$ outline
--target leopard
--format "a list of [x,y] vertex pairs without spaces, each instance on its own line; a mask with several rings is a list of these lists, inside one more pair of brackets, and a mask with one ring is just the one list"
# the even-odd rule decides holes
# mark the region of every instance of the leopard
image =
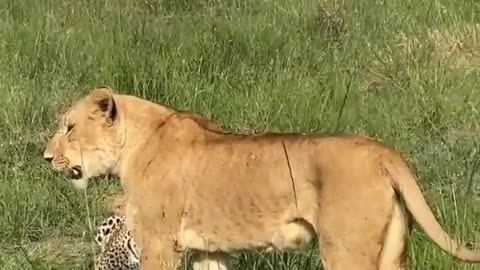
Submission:
[[114,215],[116,214],[106,217],[97,228],[96,233],[94,237],[95,241],[100,248],[100,253],[96,261],[95,270],[140,270],[139,261],[139,256],[136,243],[132,234],[131,231],[126,228],[126,215]]

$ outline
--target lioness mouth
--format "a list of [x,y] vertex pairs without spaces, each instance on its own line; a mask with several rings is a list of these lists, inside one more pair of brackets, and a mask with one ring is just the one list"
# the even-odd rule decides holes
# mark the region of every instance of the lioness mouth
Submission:
[[82,171],[80,166],[74,166],[71,171],[71,175],[70,175],[72,179],[78,179],[82,178]]

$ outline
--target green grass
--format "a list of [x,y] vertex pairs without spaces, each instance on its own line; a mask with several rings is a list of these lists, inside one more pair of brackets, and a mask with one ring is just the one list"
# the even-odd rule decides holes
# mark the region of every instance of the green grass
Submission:
[[[41,154],[46,138],[55,129],[55,118],[71,101],[99,85],[108,84],[124,93],[134,94],[170,106],[203,114],[231,130],[318,132],[356,132],[375,137],[395,147],[405,154],[419,178],[419,182],[434,212],[446,230],[457,238],[480,242],[479,164],[480,100],[480,2],[476,0],[454,1],[446,0],[424,1],[403,0],[383,1],[358,1],[326,0],[318,1],[254,0],[137,0],[48,0],[44,1],[0,0],[0,269],[92,269],[95,250],[91,243],[92,227],[106,215],[105,197],[120,190],[118,182],[101,179],[89,187],[87,194],[75,190],[43,161]],[[236,269],[316,269],[320,263],[314,250],[292,255],[242,253],[232,262]],[[471,265],[457,262],[434,246],[420,230],[415,230],[408,250],[412,269],[476,269]]]

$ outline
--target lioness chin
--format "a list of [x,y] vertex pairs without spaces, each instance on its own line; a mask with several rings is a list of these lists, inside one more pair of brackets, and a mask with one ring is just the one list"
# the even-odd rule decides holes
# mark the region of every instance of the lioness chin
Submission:
[[322,263],[325,269],[378,269],[382,270],[405,269],[406,244],[410,230],[410,215],[439,247],[459,259],[470,262],[480,262],[480,254],[449,237],[436,220],[407,164],[398,152],[374,140],[359,136],[331,136],[288,134],[263,134],[251,135],[227,134],[203,117],[181,112],[132,96],[115,94],[109,87],[97,89],[74,104],[63,116],[59,129],[46,146],[44,157],[51,162],[54,169],[67,173],[78,187],[86,187],[87,180],[97,175],[108,173],[119,176],[127,197],[126,211],[128,227],[132,229],[141,254],[141,267],[146,270],[171,269],[179,264],[182,251],[188,248],[198,251],[194,269],[226,269],[225,261],[228,253],[248,249],[273,250],[298,250],[318,238]]

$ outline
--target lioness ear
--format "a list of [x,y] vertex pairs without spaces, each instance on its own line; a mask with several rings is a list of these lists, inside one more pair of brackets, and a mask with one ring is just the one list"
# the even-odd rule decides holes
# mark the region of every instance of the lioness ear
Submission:
[[95,105],[97,106],[96,111],[99,112],[105,116],[107,120],[110,124],[114,121],[117,114],[115,102],[113,96],[113,91],[110,87],[106,86],[102,86],[94,90],[91,94],[92,99]]

